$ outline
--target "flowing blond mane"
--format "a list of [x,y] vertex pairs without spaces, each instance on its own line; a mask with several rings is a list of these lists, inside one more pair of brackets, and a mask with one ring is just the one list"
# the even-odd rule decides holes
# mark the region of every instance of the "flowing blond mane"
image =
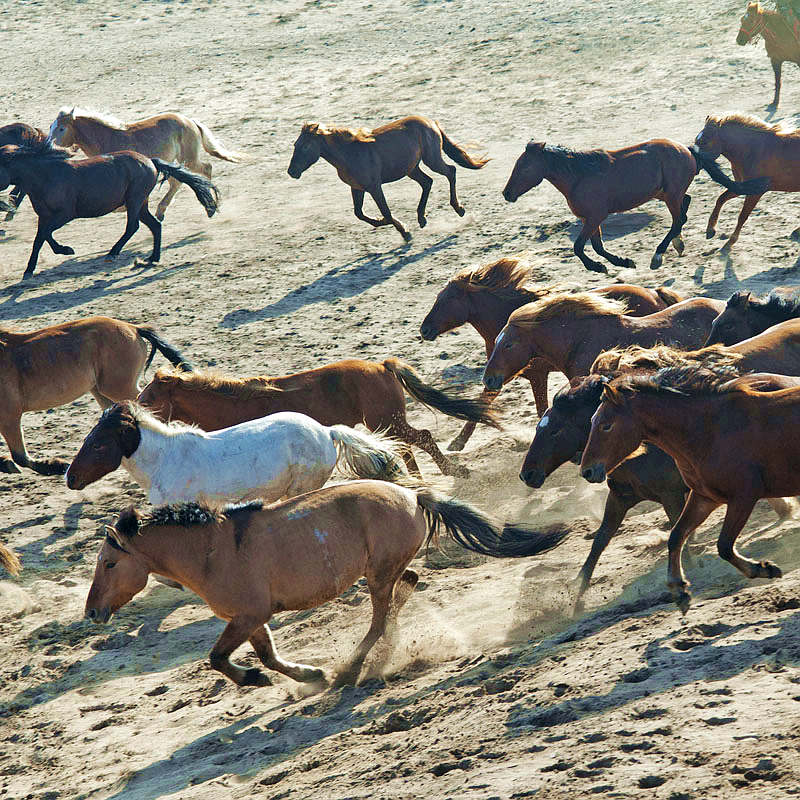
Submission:
[[710,116],[708,122],[720,127],[725,126],[733,126],[768,133],[781,134],[785,135],[798,133],[797,129],[792,127],[783,120],[773,124],[768,123],[760,118],[753,115],[740,113],[721,116]]
[[724,345],[717,344],[694,351],[683,351],[664,345],[647,348],[635,345],[624,348],[613,348],[600,354],[593,363],[590,372],[614,378],[618,373],[640,370],[656,371],[664,368],[683,367],[735,367],[744,358],[742,354],[730,351]]
[[372,131],[362,127],[358,128],[354,128],[341,126],[329,126],[318,123],[305,123],[302,128],[302,132],[307,133],[318,134],[324,136],[334,136],[348,142],[374,142],[375,138]]
[[529,298],[529,302],[533,302],[557,291],[567,291],[568,287],[557,286],[537,287],[525,284],[532,280],[534,268],[526,252],[514,256],[504,257],[476,268],[462,270],[454,275],[449,282],[468,292],[483,291],[511,299]]
[[113,129],[118,130],[127,130],[128,125],[112,115],[77,107],[63,107],[58,112],[57,119],[63,116],[71,116],[74,118],[84,118],[93,120]]
[[[159,419],[148,409],[134,402],[130,402],[131,415],[140,427],[160,435],[172,437],[188,434],[194,436],[207,436],[207,433],[197,426],[180,421],[165,422]],[[113,406],[108,410],[114,410]]]
[[508,323],[525,328],[531,328],[554,318],[568,316],[576,319],[599,316],[617,316],[624,315],[628,309],[628,305],[624,301],[587,293],[568,294],[563,292],[550,295],[536,302],[525,305],[514,311],[508,319]]
[[245,378],[234,378],[222,375],[211,371],[177,372],[157,370],[152,381],[174,385],[178,385],[190,391],[209,391],[219,393],[238,400],[247,400],[262,397],[267,394],[272,394],[285,391],[271,383],[272,379],[267,376],[256,376]]

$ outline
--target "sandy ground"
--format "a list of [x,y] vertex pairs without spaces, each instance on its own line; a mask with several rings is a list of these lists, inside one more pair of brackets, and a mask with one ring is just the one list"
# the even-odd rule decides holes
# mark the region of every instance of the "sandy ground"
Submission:
[[[78,251],[67,259],[43,251],[35,281],[20,285],[36,222],[28,204],[0,237],[0,323],[27,329],[98,313],[154,325],[197,363],[237,374],[282,374],[346,357],[403,357],[440,385],[467,374],[477,385],[483,345],[470,328],[425,344],[417,329],[441,285],[456,270],[528,247],[545,282],[567,280],[589,287],[610,282],[585,271],[570,252],[577,226],[558,192],[546,184],[509,207],[499,195],[515,159],[530,137],[577,147],[618,146],[661,135],[690,143],[709,112],[764,112],[773,78],[763,49],[734,45],[742,3],[544,1],[515,7],[481,2],[140,2],[18,2],[2,4],[4,118],[47,127],[61,106],[79,103],[131,120],[170,109],[204,120],[227,145],[249,155],[246,165],[214,164],[225,202],[220,217],[208,220],[190,192],[181,192],[166,216],[163,262],[143,269],[133,262],[150,251],[149,233],[141,230],[114,265],[101,259],[124,225],[121,215],[71,223],[58,237]],[[451,553],[442,570],[420,559],[421,583],[402,613],[400,643],[394,654],[376,653],[365,685],[309,696],[280,675],[272,687],[242,690],[211,671],[204,658],[223,626],[195,596],[152,584],[104,629],[81,620],[102,526],[142,493],[120,472],[77,494],[56,477],[1,476],[0,535],[25,561],[21,578],[0,582],[0,798],[401,798],[652,797],[670,800],[800,795],[797,749],[800,738],[800,522],[789,521],[753,536],[774,518],[760,506],[744,533],[746,553],[778,561],[786,577],[774,583],[748,582],[715,555],[720,513],[703,526],[689,572],[697,599],[684,619],[667,600],[661,512],[653,504],[635,508],[598,566],[583,618],[571,618],[574,578],[602,509],[605,491],[580,482],[574,465],[564,466],[536,493],[516,478],[536,417],[527,385],[513,384],[503,394],[504,433],[479,430],[457,460],[473,469],[471,478],[445,481],[445,487],[504,516],[539,524],[565,520],[573,532],[562,547],[535,561],[487,561]],[[322,162],[295,183],[285,174],[294,140],[303,120],[373,126],[409,113],[434,116],[454,139],[494,157],[482,172],[457,172],[464,219],[448,208],[445,180],[436,176],[425,231],[412,226],[419,188],[409,180],[387,188],[390,206],[415,234],[409,247],[391,229],[372,230],[352,216],[348,190]],[[664,206],[655,203],[609,221],[604,230],[611,247],[641,265],[609,278],[718,297],[797,282],[800,248],[787,235],[798,223],[794,196],[768,196],[752,216],[730,261],[702,233],[718,188],[702,176],[695,183],[683,259],[670,251],[657,275],[646,267],[667,223]],[[368,626],[367,591],[358,586],[319,610],[281,615],[273,625],[280,650],[292,659],[333,667]],[[98,415],[86,398],[67,407],[24,418],[29,449],[39,455],[71,457]],[[446,445],[460,424],[411,404],[410,416]],[[797,70],[787,65],[781,113],[791,122],[800,97]],[[719,230],[732,230],[738,204],[724,210]]]

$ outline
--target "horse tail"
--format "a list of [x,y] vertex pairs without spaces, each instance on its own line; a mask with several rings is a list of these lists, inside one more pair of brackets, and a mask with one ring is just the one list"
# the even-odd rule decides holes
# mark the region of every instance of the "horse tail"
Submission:
[[762,178],[755,178],[739,182],[730,179],[716,163],[714,158],[700,150],[696,145],[692,145],[689,149],[695,157],[698,172],[702,169],[706,171],[713,180],[739,195],[761,195],[770,188],[770,179],[766,177]]
[[19,575],[21,568],[21,564],[18,556],[4,545],[0,542],[0,565],[13,575]]
[[442,138],[442,147],[445,153],[457,164],[463,167],[476,170],[481,168],[492,159],[486,158],[474,158],[467,153],[463,148],[454,142],[446,135],[438,121],[434,122]]
[[499,524],[474,507],[451,498],[447,498],[427,488],[416,490],[417,503],[425,515],[428,529],[427,543],[438,537],[442,528],[455,541],[471,551],[494,557],[521,557],[539,554],[556,547],[567,535],[566,526],[555,526],[544,532],[537,531],[526,526],[514,526],[507,524],[501,528]]
[[143,374],[147,370],[151,363],[157,350],[169,360],[172,365],[185,372],[193,372],[193,365],[174,347],[169,344],[163,339],[150,326],[136,326],[137,333],[140,337],[149,342],[152,346],[150,353],[143,370]]
[[660,286],[653,289],[666,306],[670,306],[681,302],[686,298],[673,290],[665,286]]
[[158,173],[186,184],[193,190],[198,200],[204,207],[209,217],[213,216],[218,209],[219,201],[218,189],[212,182],[203,176],[196,174],[177,164],[172,164],[154,157],[151,159]]
[[201,139],[204,150],[214,157],[231,162],[237,163],[243,161],[244,157],[242,154],[232,151],[226,149],[212,133],[209,128],[197,120],[191,120],[200,131]]
[[350,473],[356,477],[391,481],[404,480],[407,476],[407,470],[394,442],[391,438],[374,433],[366,434],[344,425],[334,425],[329,428],[331,438],[337,450],[337,467],[342,460]]
[[384,368],[391,372],[401,385],[410,395],[424,404],[449,416],[467,421],[486,424],[498,429],[501,427],[497,419],[496,412],[485,399],[469,399],[452,396],[424,382],[411,366],[395,358],[390,358],[383,362]]

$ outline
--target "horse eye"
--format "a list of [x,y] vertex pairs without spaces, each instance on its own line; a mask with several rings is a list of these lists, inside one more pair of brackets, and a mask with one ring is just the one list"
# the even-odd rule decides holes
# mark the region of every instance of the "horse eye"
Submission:
[[613,423],[606,423],[602,425],[601,426],[601,430],[604,432],[609,432],[611,431],[613,427]]
[[111,569],[116,566],[116,562],[107,562],[105,566],[106,566],[106,569]]
[[510,349],[514,346],[514,342],[510,339],[506,339],[506,340],[503,345],[504,349]]

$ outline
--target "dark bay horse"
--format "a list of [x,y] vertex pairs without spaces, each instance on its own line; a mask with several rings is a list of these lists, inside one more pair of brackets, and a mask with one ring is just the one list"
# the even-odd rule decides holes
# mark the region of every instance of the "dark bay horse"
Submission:
[[667,139],[655,139],[616,150],[598,150],[579,151],[532,141],[518,159],[503,191],[504,199],[513,202],[546,179],[565,196],[570,209],[584,224],[574,244],[574,252],[588,270],[607,273],[605,265],[586,256],[583,249],[588,240],[596,252],[615,266],[633,268],[634,261],[610,253],[605,249],[602,238],[601,224],[610,214],[631,210],[652,199],[660,199],[666,204],[672,218],[672,226],[656,249],[650,264],[651,269],[660,268],[665,250],[671,242],[678,254],[683,254],[684,244],[681,235],[691,198],[686,191],[701,168],[715,181],[738,194],[762,194],[767,188],[767,180],[756,179],[743,183],[732,182],[714,162],[713,158],[698,150]]
[[521,371],[535,357],[544,358],[569,378],[589,374],[594,359],[604,350],[632,345],[651,346],[657,343],[669,343],[679,348],[690,349],[700,347],[707,337],[713,320],[725,307],[724,302],[705,298],[688,299],[653,314],[642,317],[627,316],[625,303],[586,293],[578,294],[559,294],[522,307],[513,312],[496,340],[494,348],[484,371],[483,382],[487,389],[495,391]]
[[444,533],[470,550],[499,557],[538,554],[558,545],[565,535],[563,529],[542,533],[520,526],[500,526],[478,510],[425,489],[415,491],[374,481],[359,481],[323,488],[266,508],[254,503],[216,513],[197,505],[165,506],[143,515],[132,508],[122,512],[101,548],[85,609],[86,618],[102,624],[144,588],[151,571],[193,589],[227,625],[210,653],[210,665],[239,685],[268,686],[270,678],[257,668],[244,669],[229,660],[234,650],[248,640],[265,666],[297,681],[322,682],[328,679],[321,668],[285,661],[277,654],[268,624],[276,612],[314,608],[337,597],[362,576],[366,577],[372,603],[372,621],[368,632],[335,680],[336,685],[356,682],[365,659],[416,586],[419,575],[408,566],[422,545]]
[[[707,223],[706,238],[714,237],[722,205],[741,194],[749,194],[745,199],[735,228],[722,249],[727,252],[736,243],[743,226],[765,191],[800,192],[800,132],[785,128],[781,123],[771,125],[756,117],[739,114],[726,116],[708,116],[705,125],[695,139],[696,146],[711,158],[716,158],[721,154],[730,161],[731,168],[738,181],[748,183],[758,176],[765,176],[770,184],[759,191],[743,192],[741,188],[728,187],[718,198]],[[799,228],[791,236],[798,236]]]
[[681,611],[686,613],[691,601],[688,584],[679,558],[687,537],[721,504],[728,507],[717,544],[719,554],[747,577],[780,578],[781,570],[770,561],[754,562],[738,553],[734,544],[758,499],[791,496],[800,493],[800,448],[786,445],[800,438],[800,387],[761,392],[745,380],[731,380],[729,374],[693,368],[666,369],[650,376],[622,376],[604,387],[603,402],[593,418],[590,436],[581,463],[582,476],[595,483],[605,479],[605,475],[645,440],[654,443],[672,456],[690,491],[686,504],[669,537],[668,584]]
[[[47,136],[42,130],[23,123],[13,123],[0,127],[0,147],[7,145],[35,145],[44,142]],[[8,209],[5,220],[11,220],[24,199],[26,193],[19,187],[15,187],[10,195],[13,207]]]
[[741,18],[740,27],[736,39],[738,46],[757,42],[759,37],[763,38],[766,51],[771,62],[774,73],[774,97],[767,110],[776,111],[780,99],[782,64],[787,61],[800,65],[800,45],[785,18],[777,11],[766,8],[757,2],[748,2],[745,15]]
[[[281,411],[296,411],[307,415],[324,425],[365,425],[370,431],[380,431],[427,452],[444,474],[466,477],[470,471],[443,456],[430,431],[415,429],[407,422],[405,392],[421,402],[450,416],[498,427],[497,420],[486,399],[473,400],[447,394],[424,382],[410,366],[397,359],[387,359],[381,363],[352,359],[286,376],[234,379],[212,374],[194,372],[189,375],[158,372],[137,399],[164,420],[170,419],[195,424],[207,431],[214,431]],[[406,449],[404,456],[409,469],[419,474],[419,468],[410,450]]]
[[46,142],[37,145],[0,147],[0,190],[13,183],[28,194],[39,219],[38,229],[23,278],[28,278],[33,274],[42,245],[47,242],[55,254],[73,255],[74,249],[58,244],[53,237],[53,232],[74,219],[104,216],[120,207],[125,207],[128,216],[125,231],[109,252],[107,259],[115,258],[143,221],[153,235],[153,249],[148,261],[156,262],[160,259],[161,223],[149,212],[147,200],[161,175],[173,178],[190,186],[210,218],[217,209],[217,189],[210,181],[183,168],[131,151],[125,151],[79,160],[70,160],[70,152]]
[[46,475],[65,473],[68,463],[57,459],[41,461],[32,459],[27,452],[21,426],[21,417],[25,412],[45,410],[71,402],[89,391],[103,409],[112,403],[135,398],[139,391],[137,381],[152,359],[156,348],[174,365],[190,371],[192,365],[152,329],[105,317],[91,317],[24,333],[0,328],[0,384],[3,388],[0,403],[0,432],[10,449],[13,461],[0,457],[0,472],[20,472],[15,464]]
[[[476,269],[463,270],[452,277],[438,295],[432,307],[421,324],[420,332],[423,339],[433,341],[440,335],[469,322],[484,340],[487,359],[491,354],[496,337],[507,321],[510,314],[519,307],[564,290],[561,286],[536,286],[529,283],[537,277],[533,265],[524,257],[506,257]],[[617,284],[588,291],[602,296],[626,301],[628,315],[645,316],[685,299],[666,287],[652,289],[626,284]],[[548,375],[554,369],[546,360],[534,358],[520,375],[530,381],[538,416],[543,415],[548,406],[547,389]],[[449,446],[449,450],[462,450],[475,428],[475,424],[469,421]],[[483,395],[491,401],[497,394],[486,390]]]
[[[355,217],[375,227],[393,225],[407,242],[412,237],[399,221],[392,216],[381,186],[409,176],[421,186],[422,192],[417,211],[419,227],[426,226],[425,208],[433,181],[420,167],[420,160],[432,170],[447,177],[450,185],[450,204],[460,217],[466,213],[456,196],[456,169],[442,159],[442,150],[461,167],[478,170],[490,159],[472,157],[460,146],[447,137],[438,123],[419,116],[409,116],[371,130],[324,126],[318,123],[305,123],[295,144],[287,174],[297,179],[321,157],[334,166],[341,180],[351,187]],[[370,218],[362,212],[365,192],[371,195],[382,215],[380,219]]]
[[776,287],[764,298],[753,297],[751,293],[744,291],[735,293],[728,299],[725,309],[715,320],[705,346],[716,344],[731,345],[762,333],[772,326],[790,319],[800,319],[800,289],[796,287]]

